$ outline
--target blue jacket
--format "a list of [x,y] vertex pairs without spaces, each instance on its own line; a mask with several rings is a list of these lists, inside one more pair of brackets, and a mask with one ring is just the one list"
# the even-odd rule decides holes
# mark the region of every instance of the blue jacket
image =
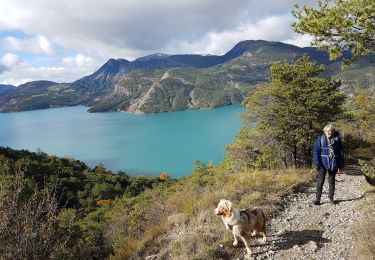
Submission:
[[335,132],[334,136],[335,140],[333,147],[335,158],[331,159],[329,158],[329,154],[328,141],[325,135],[320,136],[317,140],[314,147],[313,155],[313,159],[315,166],[320,167],[333,171],[337,171],[337,169],[342,169],[344,165],[344,157],[342,141],[338,132]]

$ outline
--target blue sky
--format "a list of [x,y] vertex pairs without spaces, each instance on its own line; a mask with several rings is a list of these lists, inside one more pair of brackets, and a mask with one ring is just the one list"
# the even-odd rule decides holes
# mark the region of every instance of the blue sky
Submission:
[[[0,56],[2,56],[8,52],[7,49],[17,54],[21,60],[27,61],[31,65],[35,67],[41,67],[52,66],[57,63],[65,57],[68,56],[73,56],[77,54],[77,53],[74,49],[70,50],[65,49],[55,43],[53,46],[53,53],[45,55],[40,55],[44,52],[38,53],[32,52],[26,48],[24,49],[15,50],[10,47],[3,46],[0,50]],[[5,41],[11,37],[20,41],[26,41],[29,39],[35,39],[36,35],[26,35],[23,31],[19,30],[4,30],[0,32],[0,43]]]
[[[110,58],[125,58],[131,60],[141,56],[156,52],[169,53],[192,53],[223,54],[241,40],[254,39],[261,39],[273,41],[281,41],[301,46],[308,46],[310,41],[308,37],[295,34],[290,27],[293,18],[290,12],[296,0],[235,0],[231,1],[223,0],[106,0],[95,0],[65,1],[59,0],[0,0],[0,83],[17,85],[28,81],[41,79],[59,82],[70,82],[93,72]],[[300,4],[310,4],[316,1],[298,0]]]

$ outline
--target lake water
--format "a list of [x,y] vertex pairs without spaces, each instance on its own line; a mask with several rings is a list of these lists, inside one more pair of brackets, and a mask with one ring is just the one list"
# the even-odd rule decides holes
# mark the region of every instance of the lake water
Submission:
[[92,167],[102,162],[106,168],[115,171],[121,170],[133,175],[157,175],[166,170],[172,177],[181,177],[191,172],[194,160],[200,160],[206,162],[212,161],[216,163],[222,160],[225,155],[224,145],[232,142],[242,123],[239,114],[244,110],[239,106],[231,106],[205,110],[182,111],[147,115],[138,115],[127,113],[114,112],[102,113],[88,113],[85,106],[70,107],[13,113],[0,113],[0,146],[8,146],[15,149],[28,149],[35,152],[39,147],[43,152],[60,156],[69,156],[83,161]]

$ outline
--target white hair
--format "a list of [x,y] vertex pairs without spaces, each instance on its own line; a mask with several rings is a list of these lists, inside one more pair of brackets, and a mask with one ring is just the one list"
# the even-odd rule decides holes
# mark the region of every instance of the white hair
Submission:
[[329,123],[331,124],[327,124],[323,129],[324,133],[325,132],[329,130],[331,130],[335,131],[335,126],[334,128],[333,124]]

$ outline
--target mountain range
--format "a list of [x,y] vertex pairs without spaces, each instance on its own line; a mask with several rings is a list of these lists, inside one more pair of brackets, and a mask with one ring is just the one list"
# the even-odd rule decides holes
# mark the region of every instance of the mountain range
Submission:
[[0,112],[22,111],[46,108],[79,105],[89,106],[89,112],[118,111],[127,111],[137,113],[150,113],[190,109],[209,108],[232,104],[241,102],[248,91],[258,83],[266,81],[269,77],[269,64],[276,61],[293,61],[306,54],[319,63],[326,65],[327,70],[323,75],[341,79],[344,88],[349,89],[353,86],[363,87],[374,86],[374,74],[373,57],[367,57],[353,65],[349,70],[341,71],[340,61],[330,61],[327,52],[311,47],[302,48],[279,42],[273,42],[248,40],[240,42],[224,55],[200,55],[194,54],[170,55],[159,53],[149,55],[130,61],[123,59],[110,59],[94,73],[70,83],[58,83],[50,81],[35,81],[26,83],[17,87],[6,85],[0,85]]
[[11,85],[4,84],[0,84],[0,94],[4,93],[8,91],[15,90],[16,88],[15,86]]

